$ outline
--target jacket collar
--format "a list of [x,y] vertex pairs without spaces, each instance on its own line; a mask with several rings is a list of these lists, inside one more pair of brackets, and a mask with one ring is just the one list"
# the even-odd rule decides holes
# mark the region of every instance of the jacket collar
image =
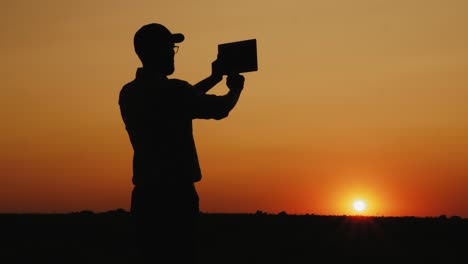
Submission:
[[136,74],[136,78],[137,80],[146,81],[156,81],[167,80],[167,76],[163,75],[159,73],[150,71],[142,67],[141,67],[137,69]]

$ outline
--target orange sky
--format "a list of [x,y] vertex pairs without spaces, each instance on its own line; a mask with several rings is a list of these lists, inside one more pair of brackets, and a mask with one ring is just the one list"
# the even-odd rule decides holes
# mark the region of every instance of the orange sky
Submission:
[[[194,131],[204,178],[197,186],[201,199],[201,210],[211,212],[254,212],[258,210],[274,213],[285,210],[290,213],[352,214],[352,200],[360,198],[368,202],[366,214],[390,216],[413,215],[419,216],[458,215],[468,218],[468,68],[467,1],[458,0],[406,0],[234,1],[89,1],[20,1],[3,2],[0,12],[0,42],[2,93],[0,100],[2,126],[0,132],[0,212],[64,212],[86,210],[102,211],[129,207],[131,184],[131,147],[121,119],[117,101],[120,88],[134,77],[135,69],[140,66],[132,45],[133,34],[142,25],[152,22],[163,23],[175,32],[184,32],[186,39],[176,56],[176,77],[195,83],[208,75],[219,43],[255,38],[258,42],[259,72],[245,74],[246,86],[240,102],[227,119],[220,121],[194,120]],[[222,83],[212,93],[223,94],[228,89]]]

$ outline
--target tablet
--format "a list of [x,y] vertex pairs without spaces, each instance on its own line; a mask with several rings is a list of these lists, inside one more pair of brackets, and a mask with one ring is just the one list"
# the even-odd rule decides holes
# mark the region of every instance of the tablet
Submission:
[[226,74],[231,74],[258,71],[257,56],[257,43],[256,39],[250,39],[246,40],[221,44],[218,45],[218,59],[220,60],[222,67],[222,73],[228,75]]

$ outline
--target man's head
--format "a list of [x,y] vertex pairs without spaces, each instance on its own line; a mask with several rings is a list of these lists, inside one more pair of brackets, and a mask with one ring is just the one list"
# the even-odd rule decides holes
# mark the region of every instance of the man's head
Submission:
[[143,67],[151,68],[156,70],[165,75],[171,75],[174,71],[174,47],[175,43],[181,43],[184,39],[184,35],[179,33],[175,34],[171,33],[166,27],[160,24],[153,23],[142,26],[135,34],[134,39],[134,47],[137,54],[143,64]]

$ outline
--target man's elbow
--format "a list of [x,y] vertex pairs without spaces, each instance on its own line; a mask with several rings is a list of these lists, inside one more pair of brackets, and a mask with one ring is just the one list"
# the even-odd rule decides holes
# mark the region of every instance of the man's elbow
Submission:
[[215,116],[214,117],[215,120],[220,120],[225,118],[228,117],[230,111],[224,111],[219,113]]

